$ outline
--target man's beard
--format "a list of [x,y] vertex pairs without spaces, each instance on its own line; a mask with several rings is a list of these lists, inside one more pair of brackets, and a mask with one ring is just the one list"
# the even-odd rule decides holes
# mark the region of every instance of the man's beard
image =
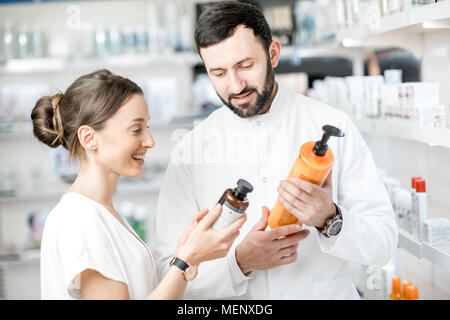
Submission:
[[[228,101],[226,101],[216,92],[223,103],[237,115],[242,118],[247,118],[252,117],[258,114],[265,108],[271,97],[274,87],[274,72],[271,65],[270,60],[268,59],[266,76],[263,91],[260,95],[256,88],[250,87],[245,87],[240,93],[236,94],[232,94],[228,96]],[[255,104],[245,103],[236,108],[231,102],[233,97],[239,96],[249,92],[249,94],[254,91],[257,96]]]

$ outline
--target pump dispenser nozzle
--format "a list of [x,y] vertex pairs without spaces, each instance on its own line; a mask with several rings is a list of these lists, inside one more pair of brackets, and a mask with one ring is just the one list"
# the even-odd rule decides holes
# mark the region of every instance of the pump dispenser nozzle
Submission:
[[340,137],[344,137],[344,132],[337,128],[330,125],[326,125],[321,128],[324,132],[324,133],[321,140],[316,142],[316,143],[313,150],[314,154],[318,155],[319,156],[323,156],[326,152],[328,148],[327,142],[331,136]]

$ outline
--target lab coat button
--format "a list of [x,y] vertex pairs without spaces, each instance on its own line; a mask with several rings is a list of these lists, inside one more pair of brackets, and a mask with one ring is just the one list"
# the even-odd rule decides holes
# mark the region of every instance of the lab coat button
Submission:
[[263,183],[266,183],[267,182],[267,178],[266,177],[262,177],[262,179],[261,179]]

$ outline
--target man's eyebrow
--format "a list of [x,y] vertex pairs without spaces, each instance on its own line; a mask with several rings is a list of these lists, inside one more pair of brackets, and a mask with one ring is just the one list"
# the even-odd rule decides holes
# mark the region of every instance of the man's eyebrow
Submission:
[[[250,57],[247,57],[235,63],[233,67],[234,67],[248,60],[254,59]],[[209,69],[209,72],[219,71],[224,70],[224,68],[220,68],[221,67],[217,68],[213,68]]]

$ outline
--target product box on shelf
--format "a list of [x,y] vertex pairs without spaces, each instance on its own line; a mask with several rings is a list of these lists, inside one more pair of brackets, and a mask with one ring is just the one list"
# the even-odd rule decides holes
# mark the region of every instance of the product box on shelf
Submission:
[[446,244],[450,243],[450,221],[445,218],[436,218],[432,219],[428,219],[423,222],[423,241],[431,245],[440,244]]

